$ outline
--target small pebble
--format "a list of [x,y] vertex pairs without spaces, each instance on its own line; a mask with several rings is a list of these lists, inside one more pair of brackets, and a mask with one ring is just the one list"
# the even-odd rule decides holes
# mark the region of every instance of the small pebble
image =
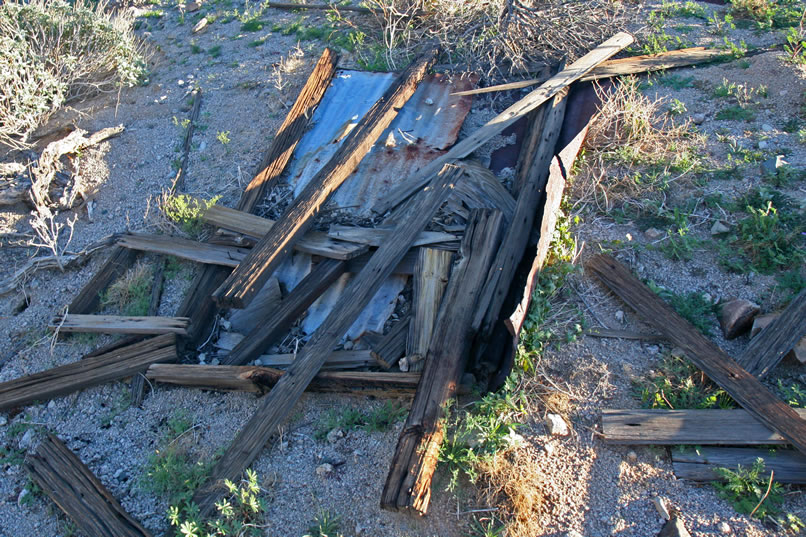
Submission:
[[569,432],[566,422],[564,421],[562,417],[556,414],[548,414],[546,418],[546,425],[548,430],[551,435],[558,436],[567,436]]
[[645,238],[649,239],[650,240],[656,240],[662,236],[663,234],[661,231],[655,228],[648,228],[644,233]]
[[616,320],[620,323],[623,323],[624,321],[624,313],[622,310],[618,310],[615,314],[614,316]]
[[429,98],[426,98],[424,101],[425,104],[430,106],[431,105],[435,104],[434,103],[433,99]]
[[658,354],[659,350],[659,346],[655,345],[651,345],[646,348],[647,353],[651,355],[655,355]]
[[692,120],[696,125],[700,125],[701,124],[705,121],[706,117],[704,113],[697,113],[692,116]]
[[343,345],[343,349],[347,351],[352,350],[354,347],[354,342],[350,340],[347,340]]
[[344,432],[340,428],[336,428],[327,433],[327,441],[332,444],[337,442],[337,441],[345,436]]
[[764,150],[769,148],[769,143],[766,141],[762,140],[757,143],[759,149]]
[[4,416],[0,415],[0,426],[5,426],[7,423],[7,418]]
[[774,130],[772,126],[768,124],[762,124],[761,129],[765,132],[771,132]]
[[710,232],[712,236],[724,234],[729,232],[730,228],[719,220],[716,220],[712,226]]
[[325,463],[318,466],[315,471],[317,475],[321,477],[325,477],[333,473],[334,469],[332,465],[328,463]]
[[732,531],[730,525],[726,522],[723,521],[718,524],[718,529],[720,533],[725,534],[730,534]]
[[184,80],[180,79],[177,81],[177,85],[181,87],[182,86],[184,86],[185,82]]
[[52,410],[53,409],[56,407],[56,404],[54,400],[52,400],[48,403],[47,408]]
[[627,459],[630,463],[634,463],[637,462],[638,458],[637,453],[634,451],[629,451],[627,454]]
[[29,496],[30,492],[27,488],[23,488],[18,496],[17,501],[18,506],[22,506],[27,496]]

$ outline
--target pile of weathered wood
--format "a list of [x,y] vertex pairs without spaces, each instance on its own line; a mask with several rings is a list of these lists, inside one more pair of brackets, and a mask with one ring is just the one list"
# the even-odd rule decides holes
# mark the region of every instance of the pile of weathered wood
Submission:
[[[219,230],[208,243],[174,237],[128,233],[118,237],[106,262],[52,326],[56,330],[129,334],[125,338],[92,353],[79,362],[0,384],[0,409],[8,409],[133,375],[134,402],[142,402],[144,379],[180,385],[264,393],[257,410],[212,469],[210,476],[193,498],[204,513],[210,513],[226,479],[236,480],[259,454],[306,389],[381,395],[414,393],[412,407],[401,434],[380,503],[384,508],[426,513],[442,434],[440,421],[443,404],[456,393],[467,363],[489,362],[497,379],[507,376],[537,275],[545,260],[566,178],[586,133],[584,124],[561,141],[569,87],[577,81],[714,60],[715,52],[697,50],[604,62],[633,41],[628,34],[618,34],[546,81],[468,137],[441,154],[389,192],[372,209],[387,216],[382,227],[334,226],[329,233],[311,230],[316,218],[330,197],[355,170],[437,60],[438,50],[428,51],[405,70],[343,140],[339,148],[275,222],[254,214],[268,191],[278,183],[336,71],[338,56],[325,50],[235,209],[213,206],[203,214],[203,220]],[[29,463],[35,480],[89,535],[146,535],[72,453],[51,436]],[[93,316],[101,292],[132,265],[139,250],[177,256],[203,264],[175,317],[158,317],[163,271],[157,270],[148,317]],[[252,329],[215,365],[198,365],[195,353],[208,342],[219,311],[247,307],[293,250],[315,255],[318,260],[308,275],[252,325]],[[363,334],[366,350],[333,351],[387,278],[393,274],[412,275],[412,298],[409,316],[388,324],[386,333]],[[521,119],[529,122],[511,192],[480,166],[461,160]],[[354,276],[305,346],[295,355],[264,355],[335,281],[348,272]],[[465,203],[463,236],[425,229],[453,195]],[[185,158],[173,186],[181,189]],[[63,481],[81,481],[70,493]],[[104,528],[94,527],[91,518],[103,521]],[[276,367],[247,365],[257,360]],[[92,501],[75,502],[75,493]],[[524,255],[532,244],[537,254]],[[192,127],[184,145],[188,151]]]

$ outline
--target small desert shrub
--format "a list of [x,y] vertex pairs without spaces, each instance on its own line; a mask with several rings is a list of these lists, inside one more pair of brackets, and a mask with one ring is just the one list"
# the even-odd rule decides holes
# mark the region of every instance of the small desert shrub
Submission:
[[117,307],[122,315],[133,316],[146,316],[149,307],[152,282],[152,270],[147,264],[139,263],[111,285],[103,295],[101,301],[103,305],[111,305]]
[[128,15],[105,12],[105,3],[101,2],[94,7],[82,0],[69,3],[61,1],[32,0],[28,2],[13,1],[0,4],[0,116],[0,142],[13,147],[25,147],[28,136],[54,112],[63,105],[102,91],[110,91],[122,86],[134,86],[145,75],[145,61],[139,45],[132,32],[133,19]]
[[162,212],[169,221],[179,225],[182,231],[194,238],[198,238],[203,228],[203,223],[201,219],[202,214],[219,200],[222,196],[217,196],[208,200],[199,199],[185,194],[175,195],[164,195],[160,203]]

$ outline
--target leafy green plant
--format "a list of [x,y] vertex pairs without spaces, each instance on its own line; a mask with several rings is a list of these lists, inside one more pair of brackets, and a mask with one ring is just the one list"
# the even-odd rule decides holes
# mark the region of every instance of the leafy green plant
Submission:
[[225,146],[229,144],[231,140],[229,136],[230,135],[230,131],[221,131],[217,132],[216,138],[221,144]]
[[212,47],[206,52],[213,58],[216,58],[220,57],[222,52],[221,53],[222,46],[220,45],[216,45]]
[[663,358],[660,364],[648,378],[636,382],[636,392],[643,405],[648,408],[688,409],[723,408],[735,408],[736,404],[728,394],[711,381],[685,358],[669,354]]
[[405,418],[408,412],[405,407],[387,401],[382,405],[365,413],[352,407],[341,410],[330,410],[318,421],[314,435],[317,440],[324,440],[332,429],[340,428],[345,432],[353,430],[363,430],[367,432],[382,432],[387,430],[399,421]]
[[503,524],[494,517],[477,517],[472,520],[470,527],[470,537],[504,537],[506,528]]
[[265,511],[265,504],[259,496],[261,490],[258,482],[257,473],[250,469],[246,469],[246,479],[236,484],[229,480],[223,481],[229,495],[215,504],[217,513],[216,518],[204,521],[201,517],[198,508],[195,504],[173,505],[169,508],[168,519],[172,527],[176,528],[175,536],[180,537],[257,537],[263,535],[262,518]]
[[687,112],[687,108],[685,104],[681,101],[677,99],[673,99],[670,103],[669,108],[669,112],[673,115],[679,115],[683,114]]
[[760,207],[746,206],[749,216],[738,222],[737,229],[738,237],[736,241],[750,261],[755,269],[763,273],[769,273],[786,267],[797,266],[806,256],[803,234],[804,227],[803,222],[797,225],[797,220],[793,220],[792,216],[796,218],[801,215],[794,215],[783,219],[774,205],[772,200],[768,200],[766,204]]
[[241,32],[253,32],[263,30],[265,23],[256,15],[243,21],[241,27]]
[[691,323],[705,335],[711,335],[712,315],[714,307],[700,292],[693,292],[678,294],[656,285],[652,280],[646,283],[650,289],[671,305],[674,310],[680,315]]
[[800,384],[796,383],[785,385],[781,379],[778,379],[777,384],[778,391],[782,399],[788,403],[791,407],[800,408],[806,408],[806,390]]
[[665,87],[669,87],[675,90],[679,90],[693,86],[694,76],[683,76],[676,74],[666,74],[658,79],[659,83]]
[[208,200],[203,200],[183,194],[168,197],[162,204],[162,211],[169,220],[178,224],[184,232],[196,238],[200,233],[203,225],[201,218],[202,214],[219,200],[221,196],[217,196]]
[[720,110],[715,116],[715,120],[738,121],[743,121],[747,122],[755,120],[755,111],[743,107],[739,105],[735,105]]
[[328,510],[321,509],[317,514],[307,532],[303,537],[342,537],[340,530],[341,520],[338,515]]

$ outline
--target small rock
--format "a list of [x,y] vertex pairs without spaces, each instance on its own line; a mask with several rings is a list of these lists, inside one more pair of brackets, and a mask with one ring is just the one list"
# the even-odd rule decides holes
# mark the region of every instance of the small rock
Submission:
[[220,365],[220,362],[218,358],[213,358],[210,363],[212,364],[210,365]]
[[585,537],[581,533],[575,530],[570,530],[566,533],[566,537]]
[[758,313],[760,309],[758,305],[743,299],[734,299],[724,303],[719,314],[719,321],[724,335],[726,339],[733,339],[744,332],[750,329],[753,319]]
[[328,463],[325,463],[318,466],[315,471],[318,476],[322,477],[326,477],[333,473],[334,469],[332,465]]
[[692,120],[694,124],[698,125],[702,124],[705,120],[707,116],[703,113],[696,113],[692,115]]
[[344,438],[345,434],[339,427],[328,432],[327,437],[327,441],[332,444],[337,442],[339,439]]
[[398,365],[401,372],[408,372],[409,370],[409,362],[408,357],[404,357],[399,360]]
[[224,319],[220,319],[219,323],[223,331],[228,331],[232,330],[232,323],[230,320]]
[[657,496],[652,498],[653,503],[660,516],[665,520],[670,520],[671,516],[665,502],[664,498]]
[[561,416],[554,414],[548,414],[546,420],[546,425],[550,434],[556,436],[567,436],[569,432],[567,425]]
[[424,101],[425,104],[430,106],[434,104],[434,103],[433,99],[429,98],[426,98]]
[[203,17],[194,27],[192,31],[193,34],[198,33],[202,31],[207,28],[208,24],[208,21],[206,17]]
[[712,226],[710,232],[712,236],[722,235],[729,232],[730,228],[721,221],[717,220]]
[[629,451],[627,454],[627,459],[630,463],[634,463],[637,462],[638,458],[637,453],[634,451]]
[[687,530],[683,522],[679,517],[676,516],[668,521],[666,523],[656,537],[691,537],[690,533]]
[[54,400],[52,400],[48,403],[47,408],[52,410],[53,409],[56,407],[56,404]]
[[351,350],[354,348],[354,344],[353,341],[349,340],[347,340],[343,345],[343,349],[347,351]]
[[186,11],[189,12],[194,12],[199,10],[201,6],[202,5],[198,2],[191,2],[186,5]]
[[200,364],[204,364],[207,357],[206,353],[201,353],[198,355],[198,359]]
[[29,449],[33,444],[34,438],[34,434],[33,429],[28,428],[22,437],[19,442],[20,449],[25,450]]
[[767,132],[771,132],[774,130],[772,126],[768,124],[762,124],[761,129],[762,131]]
[[778,169],[779,168],[787,164],[787,163],[784,159],[784,155],[778,155],[762,162],[760,166],[760,171],[763,176],[777,175]]
[[202,141],[199,145],[198,150],[201,154],[202,153],[206,150],[207,146],[207,145],[206,141]]
[[551,442],[544,444],[543,449],[548,456],[549,454],[549,456],[553,454],[555,450],[556,445],[552,442]]
[[765,150],[769,148],[769,144],[767,141],[763,140],[760,140],[757,145],[760,150]]
[[181,87],[182,85],[183,87],[185,83],[184,80],[180,79],[177,81],[177,85]]
[[396,147],[396,140],[393,132],[390,132],[387,137],[385,143],[385,147],[389,148],[393,148]]
[[624,323],[624,313],[622,310],[618,310],[615,314],[614,316],[616,320],[620,323]]
[[0,426],[5,426],[7,423],[8,422],[6,417],[1,415],[0,416]]
[[113,475],[113,478],[117,479],[123,474],[123,470],[122,469],[117,469]]
[[725,534],[731,534],[732,530],[730,526],[727,522],[723,521],[718,524],[718,529],[720,533]]
[[660,352],[660,347],[656,345],[652,345],[645,348],[648,354],[652,355],[656,355]]
[[30,492],[27,488],[23,488],[18,496],[17,501],[18,506],[22,507],[27,498],[30,494]]
[[649,239],[650,240],[656,240],[663,236],[663,233],[659,230],[653,227],[652,228],[648,228],[644,233],[645,238]]

